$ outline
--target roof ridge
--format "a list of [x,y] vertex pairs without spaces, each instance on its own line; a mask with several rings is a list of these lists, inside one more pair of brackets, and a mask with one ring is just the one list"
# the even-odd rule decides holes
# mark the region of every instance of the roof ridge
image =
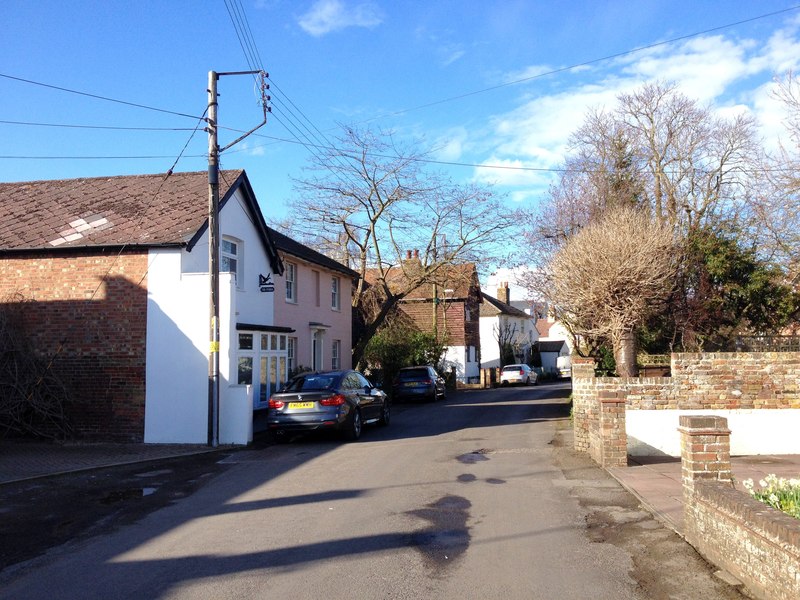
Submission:
[[[163,172],[161,173],[123,175],[106,175],[87,177],[76,177],[53,179],[46,179],[23,181],[16,181],[0,182],[0,186],[17,186],[29,184],[37,184],[41,183],[48,184],[54,184],[70,182],[129,179],[140,179],[165,177],[169,172]],[[169,173],[169,177],[182,176],[195,176],[208,173],[206,171],[201,170],[199,171],[180,171]],[[241,174],[245,169],[222,169],[219,173],[234,173]]]

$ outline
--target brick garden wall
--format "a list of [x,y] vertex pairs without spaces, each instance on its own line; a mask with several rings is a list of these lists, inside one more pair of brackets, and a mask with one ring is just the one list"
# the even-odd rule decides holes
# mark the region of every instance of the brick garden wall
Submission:
[[732,486],[730,455],[730,432],[725,418],[716,416],[686,416],[680,416],[682,478],[684,503],[684,531],[686,539],[710,562],[725,569],[745,584],[751,594],[758,598],[773,600],[787,600],[800,598],[800,521],[766,505]]
[[38,355],[46,361],[52,360],[52,370],[66,385],[71,397],[66,408],[77,438],[100,440],[142,441],[144,432],[146,322],[147,304],[146,276],[148,261],[147,251],[103,252],[99,250],[92,254],[86,252],[13,255],[0,257],[0,309],[5,310],[20,327]]
[[800,521],[762,503],[743,492],[721,483],[697,483],[694,500],[687,505],[684,519],[687,538],[698,551],[711,562],[727,570],[744,583],[758,597],[779,600],[795,600],[800,597]]
[[[609,428],[601,429],[601,406],[611,400],[624,401],[626,410],[773,409],[800,408],[800,353],[689,353],[672,355],[672,377],[620,378],[594,378],[593,360],[573,357],[573,411],[576,450],[587,452],[601,465],[603,431],[612,436],[611,443],[617,443],[620,432]],[[621,425],[624,436],[624,419]]]

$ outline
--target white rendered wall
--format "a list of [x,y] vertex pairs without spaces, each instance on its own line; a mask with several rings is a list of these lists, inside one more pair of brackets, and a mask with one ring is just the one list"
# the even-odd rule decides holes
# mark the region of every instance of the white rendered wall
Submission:
[[[208,369],[210,284],[208,274],[208,239],[207,232],[191,250],[151,250],[148,277],[148,304],[145,423],[145,443],[206,443],[208,435]],[[236,383],[237,322],[264,325],[273,325],[274,292],[260,292],[259,275],[274,277],[264,248],[247,210],[236,196],[227,202],[220,214],[220,232],[223,237],[232,237],[240,242],[240,276],[234,285],[232,274],[220,273],[220,347],[219,351],[220,405],[236,403],[244,392]],[[242,431],[251,424],[252,412],[243,416],[242,410],[221,410],[221,419],[236,419],[236,423],[220,423],[220,432]]]
[[181,250],[150,251],[150,265],[148,273],[147,351],[146,368],[145,443],[207,443],[208,392],[208,366],[207,351],[209,343],[209,281],[207,275],[180,275]]
[[796,454],[800,454],[800,409],[739,409],[735,410],[626,410],[626,430],[628,437],[628,453],[633,456],[650,456],[659,455],[680,456],[679,415],[712,415],[724,417],[728,420],[728,426],[731,432],[731,455]]
[[466,361],[466,346],[448,346],[445,351],[443,362],[445,370],[448,374],[453,366],[455,367],[456,375],[456,379],[463,383],[467,383],[470,378],[478,378],[480,375],[480,367],[478,362],[473,360]]
[[484,368],[501,367],[499,349],[499,345],[495,337],[495,333],[498,322],[498,316],[487,317],[481,317],[479,321],[479,331],[481,347],[481,366]]

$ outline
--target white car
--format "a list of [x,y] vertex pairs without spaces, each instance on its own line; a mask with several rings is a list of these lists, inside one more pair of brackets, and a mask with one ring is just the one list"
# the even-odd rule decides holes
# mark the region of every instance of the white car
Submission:
[[512,364],[503,366],[500,377],[500,385],[516,384],[533,385],[537,385],[538,376],[536,372],[531,369],[527,364]]

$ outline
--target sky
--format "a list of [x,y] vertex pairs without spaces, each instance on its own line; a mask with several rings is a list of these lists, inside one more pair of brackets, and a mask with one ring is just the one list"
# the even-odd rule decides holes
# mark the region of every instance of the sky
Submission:
[[[221,168],[246,170],[267,219],[281,219],[292,212],[293,185],[319,146],[334,145],[342,124],[391,130],[396,140],[431,152],[427,168],[444,171],[456,181],[492,184],[510,207],[534,208],[546,193],[568,151],[569,134],[580,125],[588,108],[612,107],[617,95],[655,80],[676,82],[683,93],[722,114],[747,111],[758,120],[766,145],[775,145],[781,134],[781,110],[769,93],[774,78],[798,66],[800,59],[800,5],[791,1],[653,0],[496,1],[486,0],[136,0],[6,0],[0,46],[0,182],[157,173],[206,170],[208,139],[198,119],[207,108],[208,71],[232,72],[263,68],[269,73],[273,110],[262,129],[222,153]],[[262,120],[258,91],[252,76],[230,75],[219,77],[220,145],[224,146]]]

